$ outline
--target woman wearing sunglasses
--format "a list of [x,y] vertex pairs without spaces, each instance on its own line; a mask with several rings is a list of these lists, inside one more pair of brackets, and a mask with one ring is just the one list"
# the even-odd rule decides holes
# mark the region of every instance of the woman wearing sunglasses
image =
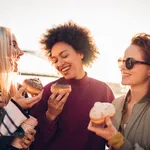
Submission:
[[116,109],[116,113],[112,120],[110,118],[106,118],[105,122],[106,124],[106,128],[98,128],[94,127],[89,123],[88,129],[94,132],[99,136],[103,137],[107,140],[111,150],[117,150],[115,149],[124,150],[150,150],[150,128],[149,130],[150,122],[150,34],[141,33],[136,35],[132,38],[131,43],[124,53],[124,58],[118,60],[119,65],[122,76],[122,85],[128,85],[130,88],[127,94],[113,101],[113,103]]

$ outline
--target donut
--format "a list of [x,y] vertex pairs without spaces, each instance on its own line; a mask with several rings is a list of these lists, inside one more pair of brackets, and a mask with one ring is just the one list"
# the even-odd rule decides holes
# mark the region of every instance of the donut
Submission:
[[104,102],[96,102],[93,107],[92,107],[90,111],[89,116],[91,120],[91,122],[95,123],[96,124],[103,124],[105,122],[105,118],[108,117],[113,117],[115,114],[115,106],[114,108],[113,104]]
[[32,95],[36,95],[40,93],[42,91],[43,87],[42,83],[39,78],[31,78],[29,79],[25,79],[22,84],[22,86],[26,86],[26,87],[25,91],[30,94]]
[[66,93],[70,93],[72,89],[71,90],[71,85],[70,84],[66,84],[57,82],[51,85],[51,91],[52,93],[55,92],[61,93],[62,91]]

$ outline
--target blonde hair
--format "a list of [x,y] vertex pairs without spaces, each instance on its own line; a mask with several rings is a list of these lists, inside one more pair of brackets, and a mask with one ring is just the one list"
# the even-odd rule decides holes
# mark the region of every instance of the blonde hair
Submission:
[[13,79],[12,81],[13,74],[14,74],[12,69],[11,58],[13,57],[14,53],[14,51],[12,39],[13,34],[12,34],[10,29],[5,27],[0,26],[0,87],[2,99],[4,102],[5,103],[7,104],[11,96],[14,96],[16,88],[14,87],[15,85],[16,84],[12,83]]

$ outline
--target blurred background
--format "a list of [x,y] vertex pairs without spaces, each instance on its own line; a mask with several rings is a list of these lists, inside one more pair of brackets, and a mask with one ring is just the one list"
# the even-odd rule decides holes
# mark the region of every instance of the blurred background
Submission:
[[54,68],[43,56],[40,51],[41,47],[39,43],[40,38],[47,28],[50,28],[55,25],[67,22],[68,20],[72,20],[76,23],[86,27],[90,30],[94,38],[100,53],[99,57],[94,63],[92,67],[86,68],[88,75],[94,78],[101,80],[105,82],[110,86],[117,97],[123,94],[127,87],[124,87],[120,84],[121,78],[119,70],[117,65],[117,61],[118,57],[122,56],[124,51],[130,43],[130,39],[137,33],[142,32],[150,33],[150,21],[149,17],[150,11],[150,0],[54,0],[56,1],[48,0],[4,0],[0,0],[0,26],[5,26],[10,27],[17,37],[20,48],[26,53],[22,58],[22,59],[19,63],[19,72],[20,70],[18,81],[22,82],[23,79],[32,76],[39,77],[42,81],[44,85],[58,77],[58,74]]

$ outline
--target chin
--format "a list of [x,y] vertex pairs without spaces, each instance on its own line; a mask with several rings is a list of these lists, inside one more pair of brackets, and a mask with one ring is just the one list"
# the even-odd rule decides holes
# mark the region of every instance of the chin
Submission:
[[130,85],[130,82],[128,81],[123,80],[122,79],[121,84],[127,86],[125,85]]
[[18,68],[14,68],[13,71],[14,72],[18,72]]
[[74,79],[74,77],[68,74],[67,75],[63,75],[63,76],[66,80],[73,79]]
[[67,76],[63,76],[66,80],[73,79],[72,77]]

